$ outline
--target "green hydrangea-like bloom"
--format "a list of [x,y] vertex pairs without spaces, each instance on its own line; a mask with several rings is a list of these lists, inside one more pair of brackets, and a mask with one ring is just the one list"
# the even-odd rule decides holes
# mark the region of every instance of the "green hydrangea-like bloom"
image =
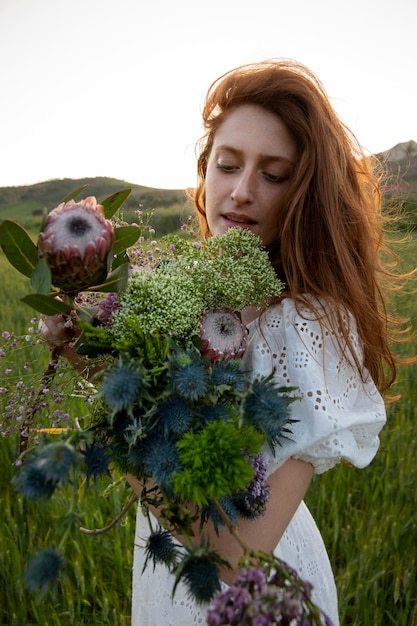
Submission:
[[252,478],[254,473],[254,469],[243,451],[245,449],[252,452],[258,452],[264,438],[252,428],[245,427],[239,428],[233,422],[215,421],[208,423],[204,429],[196,433],[187,432],[178,443],[179,457],[183,469],[174,475],[174,492],[181,500],[192,501],[200,507],[207,505],[210,499],[218,499],[235,491],[245,488]]
[[211,262],[196,262],[190,266],[190,271],[195,282],[204,286],[204,298],[208,308],[213,307],[217,308],[225,306],[235,310],[241,310],[248,306],[254,306],[261,307],[266,305],[270,297],[279,295],[283,287],[271,265],[266,251],[262,249],[262,243],[259,237],[247,230],[240,228],[230,228],[224,235],[211,237],[204,243],[203,256]]
[[121,301],[122,308],[114,314],[112,330],[116,340],[132,341],[134,345],[136,333],[135,329],[140,329],[145,333],[155,333],[168,334],[179,339],[192,336],[196,331],[199,318],[205,308],[200,291],[196,289],[194,283],[187,274],[167,272],[163,268],[152,271],[138,271],[132,277]]

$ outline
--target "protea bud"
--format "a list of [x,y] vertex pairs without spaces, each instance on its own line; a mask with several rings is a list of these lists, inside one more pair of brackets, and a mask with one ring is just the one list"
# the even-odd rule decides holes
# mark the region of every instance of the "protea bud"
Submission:
[[66,293],[76,293],[101,282],[106,278],[108,271],[108,256],[114,242],[114,232],[111,222],[105,219],[103,207],[97,203],[95,197],[89,197],[79,202],[71,201],[61,204],[48,214],[44,230],[40,233],[38,241],[39,255],[44,257],[52,272],[52,284]]
[[213,308],[206,311],[200,321],[200,328],[199,333],[202,343],[201,353],[212,361],[228,360],[241,358],[246,350],[248,331],[237,314],[232,310],[228,308]]

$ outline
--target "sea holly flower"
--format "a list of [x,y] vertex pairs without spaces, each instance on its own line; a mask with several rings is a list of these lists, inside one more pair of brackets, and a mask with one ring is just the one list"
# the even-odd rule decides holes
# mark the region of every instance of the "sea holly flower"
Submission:
[[120,411],[125,410],[131,413],[134,405],[136,402],[140,403],[149,384],[146,380],[144,371],[139,362],[120,357],[117,363],[112,367],[108,367],[104,374],[103,381],[97,396],[102,398],[113,416]]
[[158,563],[165,564],[169,569],[176,564],[179,554],[179,546],[174,541],[171,534],[162,528],[152,532],[149,536],[146,542],[145,552],[146,556],[144,567],[145,568],[149,560],[153,561],[154,567]]
[[86,468],[86,481],[88,486],[91,478],[96,482],[99,477],[107,475],[107,476],[111,476],[109,469],[109,461],[108,446],[104,445],[101,441],[94,440],[91,444],[87,443],[81,453],[83,456]]
[[181,465],[175,443],[162,437],[150,437],[145,440],[143,448],[143,466],[147,475],[151,476],[162,488],[171,491],[174,474],[181,469]]
[[64,557],[54,548],[49,548],[38,552],[30,561],[26,570],[23,576],[27,589],[32,592],[40,590],[40,599],[44,596],[50,586],[55,589],[59,574],[63,567],[64,563]]
[[282,445],[282,440],[289,438],[290,430],[287,426],[295,420],[291,420],[290,405],[295,399],[287,395],[295,389],[293,388],[276,387],[273,374],[265,378],[258,378],[254,380],[250,391],[246,396],[243,405],[244,418],[248,424],[252,424],[255,428],[264,434],[268,443],[272,446],[276,444]]
[[59,483],[64,481],[68,476],[71,468],[75,462],[77,456],[75,450],[69,443],[62,442],[48,444],[39,448],[23,463],[20,470],[13,480],[15,487],[24,495],[29,499],[36,500],[49,499]]
[[40,257],[45,258],[52,274],[52,284],[60,289],[65,293],[73,294],[100,283],[106,278],[109,269],[108,264],[109,254],[114,242],[114,231],[111,222],[105,219],[103,207],[97,203],[95,198],[91,196],[77,203],[73,200],[61,204],[49,213],[43,231],[39,234],[38,245]]
[[191,420],[191,413],[187,404],[181,398],[171,397],[162,402],[157,408],[157,414],[164,428],[167,433],[172,433],[176,435],[180,435],[187,431],[190,426]]
[[248,332],[236,313],[230,309],[225,307],[221,308],[211,308],[201,317],[199,334],[202,344],[201,352],[213,362],[222,360],[239,359],[242,357],[246,349]]
[[211,379],[213,384],[217,387],[228,387],[239,393],[244,391],[246,384],[246,378],[245,373],[242,368],[242,363],[238,360],[233,360],[229,361],[216,362],[212,369]]
[[209,390],[210,386],[208,371],[204,363],[196,353],[185,351],[178,351],[169,357],[169,371],[172,387],[179,396],[186,401],[197,401],[203,398]]
[[230,564],[216,551],[209,550],[209,543],[202,536],[200,545],[196,546],[188,547],[182,560],[177,566],[174,571],[175,578],[174,593],[177,585],[181,581],[185,584],[189,594],[195,600],[197,604],[203,604],[211,601],[215,594],[222,590],[219,575],[219,567],[230,568]]

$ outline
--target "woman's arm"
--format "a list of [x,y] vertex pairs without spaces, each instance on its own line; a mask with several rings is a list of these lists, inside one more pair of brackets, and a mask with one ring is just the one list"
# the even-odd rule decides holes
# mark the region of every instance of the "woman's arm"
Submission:
[[[290,458],[282,466],[269,476],[267,482],[271,491],[265,514],[255,520],[248,520],[240,518],[237,525],[237,530],[244,543],[252,549],[269,552],[273,551],[304,497],[312,478],[314,470],[312,464]],[[232,566],[233,570],[223,570],[220,575],[226,584],[231,584],[235,579],[238,572],[238,563],[243,554],[241,546],[231,535],[229,529],[221,525],[217,536],[212,523],[208,522],[204,527],[203,531],[210,539],[210,547],[219,552]],[[142,485],[134,476],[130,475],[126,478],[139,497],[142,491]],[[194,529],[195,533],[194,543],[199,543],[198,533],[199,523],[197,522]],[[158,519],[160,511],[151,507],[152,512]],[[180,541],[182,537],[176,536]]]

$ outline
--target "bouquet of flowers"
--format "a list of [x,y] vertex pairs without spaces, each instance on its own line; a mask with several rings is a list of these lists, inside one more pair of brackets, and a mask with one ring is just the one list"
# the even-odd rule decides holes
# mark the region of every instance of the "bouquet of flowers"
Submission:
[[[6,219],[0,226],[0,243],[10,263],[31,280],[33,292],[22,299],[40,314],[45,337],[51,328],[63,330],[61,340],[56,341],[37,396],[32,395],[18,426],[20,438],[20,468],[14,480],[17,489],[32,500],[47,499],[66,481],[75,465],[84,469],[88,481],[110,473],[113,468],[136,477],[142,486],[140,501],[143,511],[158,510],[159,523],[149,536],[145,546],[147,562],[165,564],[173,574],[173,591],[181,579],[199,604],[214,601],[208,615],[208,624],[253,624],[252,617],[258,615],[256,624],[322,624],[324,618],[311,601],[311,589],[285,564],[271,554],[261,553],[242,543],[237,526],[239,517],[254,519],[264,513],[269,494],[262,451],[265,446],[285,445],[285,439],[291,436],[290,406],[295,389],[277,388],[272,376],[256,379],[244,370],[241,360],[246,348],[247,332],[238,312],[249,306],[262,308],[283,289],[258,238],[248,230],[235,228],[198,244],[189,238],[172,235],[145,247],[140,227],[123,223],[115,217],[130,190],[121,191],[98,204],[92,196],[76,203],[77,191],[46,216],[36,246],[21,226]],[[70,349],[77,357],[76,367],[85,374],[90,420],[85,428],[70,427],[65,420],[61,435],[55,441],[38,435],[46,430],[41,415],[43,390],[53,386],[60,356]],[[209,521],[216,528],[225,524],[243,549],[242,571],[234,586],[220,595],[219,566],[228,567],[223,557],[211,549],[203,529]],[[53,548],[36,554],[26,570],[27,587],[45,592],[59,574],[64,559]],[[200,521],[200,542],[192,541],[192,524]],[[182,535],[184,545],[180,551],[171,533]],[[60,427],[58,415],[53,427]],[[14,431],[9,423],[3,430]]]

